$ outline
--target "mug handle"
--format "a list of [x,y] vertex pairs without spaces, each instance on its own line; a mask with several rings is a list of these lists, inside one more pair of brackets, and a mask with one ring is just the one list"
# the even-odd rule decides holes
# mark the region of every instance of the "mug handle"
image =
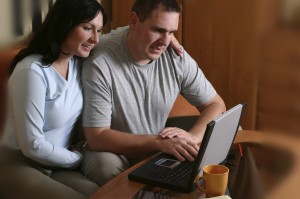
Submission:
[[199,189],[206,193],[207,193],[207,190],[203,187],[201,186],[199,182],[200,180],[204,181],[203,176],[197,175],[194,182],[195,182],[198,188]]

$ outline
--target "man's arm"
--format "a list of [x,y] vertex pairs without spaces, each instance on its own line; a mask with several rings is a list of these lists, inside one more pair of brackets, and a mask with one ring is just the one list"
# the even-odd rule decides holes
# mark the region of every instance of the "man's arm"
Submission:
[[149,135],[136,135],[118,131],[110,129],[109,127],[104,127],[100,128],[85,128],[85,134],[88,145],[91,150],[98,151],[107,151],[128,156],[136,156],[154,153],[159,151],[170,154],[174,155],[178,160],[182,161],[186,160],[193,161],[196,156],[199,149],[198,145],[183,139],[179,138],[164,139],[159,136]]
[[109,151],[117,154],[121,154],[127,156],[135,156],[149,154],[160,151],[166,153],[174,155],[178,160],[183,161],[186,159],[192,162],[196,156],[199,149],[198,143],[201,143],[206,127],[207,123],[224,112],[226,110],[225,105],[221,97],[217,95],[207,103],[197,107],[200,113],[201,113],[197,121],[189,131],[189,133],[181,129],[175,128],[166,128],[159,136],[151,135],[136,135],[118,131],[110,129],[109,127],[95,128],[85,128],[85,135],[89,146],[92,150],[99,151]]
[[224,112],[226,109],[224,102],[221,97],[217,94],[213,97],[213,99],[206,103],[198,107],[197,108],[201,114],[200,115],[198,119],[190,130],[187,132],[182,129],[171,127],[165,128],[159,135],[163,138],[175,138],[173,137],[183,138],[186,140],[197,143],[197,144],[201,143],[206,129],[207,124],[212,120]]
[[207,103],[201,106],[197,107],[200,113],[200,115],[198,119],[191,129],[190,128],[189,133],[195,137],[195,141],[196,139],[198,143],[202,142],[203,137],[206,129],[207,124],[212,120],[226,111],[226,107],[224,102],[221,97],[217,94],[216,95],[212,100],[211,100]]

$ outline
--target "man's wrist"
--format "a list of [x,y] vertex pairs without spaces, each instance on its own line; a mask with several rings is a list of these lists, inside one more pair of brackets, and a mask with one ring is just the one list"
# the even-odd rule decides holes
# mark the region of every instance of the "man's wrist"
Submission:
[[163,138],[162,138],[158,135],[156,135],[153,141],[153,147],[154,151],[160,152],[161,150],[161,143]]
[[196,141],[197,144],[201,143],[204,135],[203,133],[195,132],[189,132],[189,133],[191,137],[192,141]]

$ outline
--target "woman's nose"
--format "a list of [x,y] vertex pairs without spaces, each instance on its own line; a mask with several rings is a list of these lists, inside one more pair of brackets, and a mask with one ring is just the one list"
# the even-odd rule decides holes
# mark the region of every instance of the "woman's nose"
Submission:
[[91,36],[89,40],[94,43],[98,43],[99,41],[99,37],[98,32],[94,32],[92,36]]

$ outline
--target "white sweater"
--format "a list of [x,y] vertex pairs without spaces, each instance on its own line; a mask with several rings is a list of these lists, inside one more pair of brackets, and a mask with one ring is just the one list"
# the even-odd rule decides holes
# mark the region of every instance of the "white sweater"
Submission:
[[12,148],[21,150],[24,155],[33,160],[51,166],[69,168],[76,167],[80,162],[83,156],[78,152],[73,152],[67,149],[70,144],[73,126],[81,113],[83,104],[82,91],[80,80],[80,68],[78,60],[74,58],[70,60],[67,81],[51,66],[43,66],[40,61],[41,55],[31,55],[19,62],[9,80],[8,87],[8,109],[3,137],[2,144]]

